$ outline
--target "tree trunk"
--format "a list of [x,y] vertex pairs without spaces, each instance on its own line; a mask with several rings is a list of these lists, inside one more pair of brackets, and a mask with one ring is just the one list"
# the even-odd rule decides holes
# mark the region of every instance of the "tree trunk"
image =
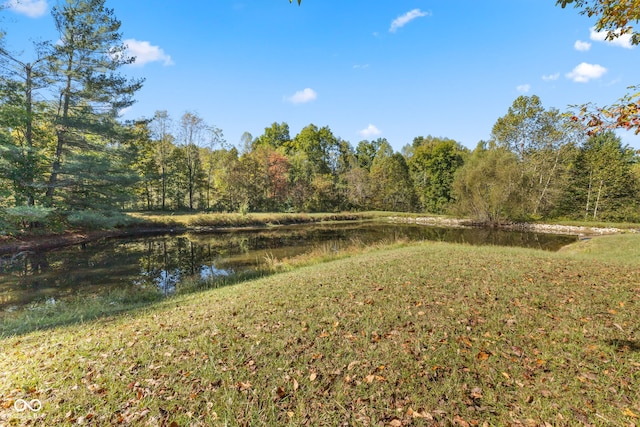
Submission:
[[[559,161],[560,153],[560,149],[558,149],[555,158],[554,164],[541,193],[540,197],[538,199],[534,209],[534,215],[538,213],[538,209],[539,209],[542,202],[550,185],[551,180],[557,168]],[[541,173],[540,180],[543,181],[543,177]]]
[[600,180],[600,183],[594,208],[593,219],[596,219],[600,201],[601,198],[601,194],[603,186],[603,180]]
[[[26,118],[27,116],[25,136],[29,156],[33,151],[33,142],[32,125],[33,119],[32,112],[32,65],[27,63],[25,67],[26,75],[26,86],[25,90],[26,94]],[[35,202],[32,190],[33,188],[33,175],[31,175],[30,182],[24,184],[29,187],[27,194],[27,206],[34,206]]]
[[585,219],[587,219],[589,215],[590,203],[592,188],[593,174],[593,170],[591,170],[589,176],[589,181],[587,198],[585,210]]
[[166,198],[167,184],[166,171],[164,165],[161,168],[162,181],[161,182],[161,207],[163,211],[166,209]]
[[49,205],[53,206],[53,197],[55,192],[55,188],[57,184],[59,171],[61,166],[62,153],[65,142],[66,131],[65,127],[68,117],[70,102],[71,87],[72,83],[71,73],[73,65],[73,55],[70,55],[67,64],[67,79],[65,89],[62,95],[63,99],[62,112],[62,124],[57,124],[58,128],[56,131],[57,141],[54,158],[51,169],[51,173],[46,194],[46,199]]

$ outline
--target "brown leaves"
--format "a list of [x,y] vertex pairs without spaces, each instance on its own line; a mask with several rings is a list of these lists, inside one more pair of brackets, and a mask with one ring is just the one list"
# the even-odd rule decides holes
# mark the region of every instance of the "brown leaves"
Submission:
[[640,416],[632,411],[628,408],[625,408],[623,412],[625,416],[636,419],[639,418],[640,418]]
[[492,352],[484,351],[485,350],[481,351],[476,355],[476,359],[482,361],[488,360]]
[[386,378],[382,376],[370,374],[365,377],[364,380],[366,383],[370,384],[374,382],[385,382],[386,380]]
[[235,387],[238,391],[242,392],[246,392],[245,393],[251,390],[252,388],[252,384],[249,382],[240,382],[242,381],[235,383]]
[[478,387],[474,387],[469,394],[470,398],[471,398],[474,400],[478,400],[483,398],[483,396],[482,389]]

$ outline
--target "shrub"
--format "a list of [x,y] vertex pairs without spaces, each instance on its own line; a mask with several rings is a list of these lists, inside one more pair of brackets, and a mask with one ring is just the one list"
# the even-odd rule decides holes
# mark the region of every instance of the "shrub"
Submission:
[[53,208],[48,208],[40,206],[18,206],[16,207],[6,208],[5,211],[6,221],[10,224],[23,229],[32,228],[40,224],[45,223],[54,210]]
[[70,224],[74,226],[86,229],[110,229],[119,227],[123,227],[132,223],[133,219],[126,215],[119,212],[111,212],[91,211],[88,210],[84,211],[74,211],[67,216],[67,219]]

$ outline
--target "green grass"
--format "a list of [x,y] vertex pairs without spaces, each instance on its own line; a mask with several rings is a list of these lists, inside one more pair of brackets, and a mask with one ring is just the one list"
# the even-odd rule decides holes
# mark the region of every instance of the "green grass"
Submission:
[[[640,236],[622,234],[617,241],[597,238],[557,253],[521,249],[428,243],[376,250],[223,288],[180,297],[125,315],[0,340],[0,424],[73,425],[273,425],[381,425],[385,426],[478,425],[634,425],[640,421],[640,262],[637,251],[623,258],[605,253],[613,248],[638,248]],[[16,399],[41,399],[44,408],[39,413],[16,412],[13,406]]]
[[590,239],[582,240],[561,250],[565,253],[581,259],[590,260],[603,261],[611,263],[620,263],[632,266],[640,264],[640,235],[636,235],[614,234]]

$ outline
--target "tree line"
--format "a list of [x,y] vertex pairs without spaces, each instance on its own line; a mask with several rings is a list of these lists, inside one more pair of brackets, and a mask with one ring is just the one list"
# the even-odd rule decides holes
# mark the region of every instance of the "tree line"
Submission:
[[545,109],[537,96],[520,96],[495,124],[490,137],[471,151],[456,141],[444,137],[419,136],[397,153],[385,138],[360,141],[354,145],[333,134],[329,127],[310,124],[293,136],[286,122],[272,124],[256,137],[245,132],[238,148],[227,144],[222,131],[192,111],[174,119],[165,111],[157,111],[152,118],[127,123],[118,119],[119,112],[133,103],[135,93],[144,82],[124,77],[118,70],[135,59],[126,57],[114,11],[104,7],[104,0],[71,0],[53,8],[52,15],[60,36],[58,41],[36,43],[32,62],[23,62],[0,42],[0,227],[4,230],[75,225],[117,225],[125,221],[122,211],[291,212],[369,210],[451,213],[488,222],[558,218],[640,222],[640,172],[637,154],[610,130],[591,131],[578,119],[555,109]]
[[257,138],[245,132],[240,149],[227,145],[220,129],[208,125],[194,113],[185,113],[174,125],[166,112],[160,111],[141,134],[147,138],[139,141],[144,148],[136,164],[141,178],[136,187],[136,197],[130,200],[129,209],[214,211],[221,212],[292,212],[361,210],[403,211],[461,215],[488,222],[539,220],[553,218],[618,221],[640,221],[640,167],[638,154],[610,130],[588,136],[583,126],[558,110],[544,108],[538,96],[520,96],[495,124],[489,140],[480,142],[474,151],[447,137],[419,136],[397,153],[385,138],[359,141],[355,146],[335,135],[328,126],[320,127],[310,124],[293,137],[286,122],[271,124]]

